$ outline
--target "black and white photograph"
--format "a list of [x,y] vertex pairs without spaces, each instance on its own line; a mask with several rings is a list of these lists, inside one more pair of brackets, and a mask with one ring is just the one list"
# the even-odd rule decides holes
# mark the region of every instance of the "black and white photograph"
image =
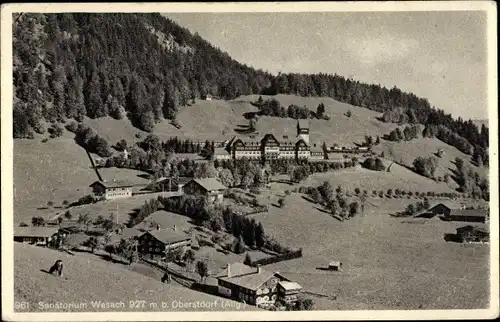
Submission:
[[279,320],[403,318],[420,319],[498,318],[498,148],[496,4],[489,1],[291,3],[178,3],[14,4],[2,6],[2,285],[3,319],[15,321],[70,320]]

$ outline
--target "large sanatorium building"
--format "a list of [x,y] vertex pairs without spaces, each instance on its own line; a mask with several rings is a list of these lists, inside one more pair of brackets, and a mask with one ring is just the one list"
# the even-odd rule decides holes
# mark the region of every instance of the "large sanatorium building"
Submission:
[[269,160],[286,158],[291,159],[315,159],[322,160],[326,158],[321,148],[317,148],[311,149],[309,142],[309,125],[307,120],[298,120],[297,125],[297,135],[294,140],[290,140],[286,136],[282,139],[278,140],[273,134],[266,134],[263,138],[249,137],[242,138],[236,137],[231,140],[225,148],[215,149],[214,158],[218,160],[235,159],[258,159]]
[[254,136],[246,137],[233,137],[225,146],[215,148],[213,156],[215,160],[246,159],[250,159],[267,161],[278,159],[290,159],[314,161],[319,161],[328,159],[328,153],[361,153],[370,152],[370,147],[364,147],[348,148],[335,146],[331,148],[324,148],[319,145],[310,143],[309,121],[301,119],[297,121],[296,136],[289,139],[287,135],[280,137],[269,133],[260,138]]

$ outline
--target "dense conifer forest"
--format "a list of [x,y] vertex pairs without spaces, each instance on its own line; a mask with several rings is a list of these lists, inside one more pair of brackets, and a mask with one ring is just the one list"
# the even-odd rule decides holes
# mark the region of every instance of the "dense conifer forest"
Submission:
[[276,76],[261,70],[257,70],[238,62],[200,37],[159,14],[101,14],[73,13],[51,14],[25,13],[15,15],[13,24],[13,66],[14,94],[13,125],[15,138],[33,138],[35,132],[44,134],[51,123],[74,119],[80,122],[84,116],[96,118],[108,115],[117,119],[128,117],[137,128],[151,132],[156,124],[164,119],[175,121],[177,109],[209,94],[219,99],[230,99],[249,94],[292,94],[302,96],[327,96],[337,100],[383,113],[382,121],[401,123],[421,123],[427,126],[424,136],[434,136],[468,154],[474,154],[486,164],[488,159],[488,128],[483,125],[479,128],[470,120],[455,118],[441,110],[435,108],[425,99],[402,91],[396,87],[388,89],[379,85],[366,84],[337,75],[321,74],[280,74]]

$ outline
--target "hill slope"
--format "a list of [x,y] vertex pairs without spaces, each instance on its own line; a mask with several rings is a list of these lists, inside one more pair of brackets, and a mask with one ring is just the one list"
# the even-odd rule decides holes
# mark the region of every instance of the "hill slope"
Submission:
[[45,132],[44,121],[61,121],[67,118],[82,120],[85,116],[97,118],[109,115],[118,118],[126,113],[135,127],[151,132],[157,122],[164,118],[173,119],[180,106],[185,106],[194,98],[204,97],[208,94],[224,99],[233,99],[241,95],[258,94],[294,94],[306,97],[328,96],[342,102],[384,113],[385,121],[402,122],[411,121],[441,128],[456,146],[461,145],[464,151],[479,148],[478,152],[486,156],[484,149],[488,146],[488,130],[482,126],[481,130],[471,121],[456,119],[440,110],[433,108],[428,101],[413,94],[403,92],[396,87],[389,89],[376,85],[363,83],[337,75],[319,74],[281,74],[274,76],[239,63],[204,40],[159,14],[138,14],[116,13],[99,14],[87,13],[43,14],[27,13],[16,16],[13,31],[14,111],[13,115],[14,138],[32,137],[34,131],[40,133]]
[[[305,98],[293,95],[284,95],[268,96],[262,95],[263,99],[275,98],[284,106],[292,105],[305,106],[314,111],[321,102],[325,105],[326,114],[330,116],[331,120],[323,120],[313,119],[309,120],[311,143],[321,144],[325,142],[330,146],[335,143],[350,146],[364,141],[364,135],[381,136],[396,128],[396,124],[382,122],[377,119],[381,113],[339,102],[327,97],[311,97]],[[213,140],[222,140],[230,138],[234,135],[240,135],[237,130],[247,126],[249,122],[245,117],[245,113],[257,112],[257,108],[251,104],[258,99],[258,95],[240,96],[230,101],[214,100],[210,101],[198,100],[194,104],[180,108],[177,119],[182,126],[180,130],[165,120],[157,124],[152,133],[165,140],[170,137],[177,136],[202,141],[206,139]],[[86,118],[83,122],[93,128],[111,143],[114,143],[121,139],[125,139],[129,142],[137,141],[135,134],[140,133],[143,138],[149,133],[136,129],[127,119],[118,120],[108,117],[93,119]],[[291,139],[295,137],[297,120],[290,118],[284,118],[260,116],[256,128],[260,135],[267,133],[274,133],[279,138],[286,134]],[[351,118],[344,115],[349,111],[353,112]]]
[[[43,310],[43,312],[52,311],[176,311],[196,311],[235,310],[234,305],[223,307],[222,302],[237,304],[235,302],[207,294],[194,291],[180,286],[163,284],[159,281],[136,273],[114,264],[85,257],[79,255],[73,256],[53,250],[24,244],[15,243],[14,250],[14,301],[26,301],[30,303],[30,311],[41,311],[38,302],[51,303],[87,303],[87,307],[75,307],[68,309]],[[57,259],[63,260],[64,266],[64,278],[55,277],[41,270],[48,270]],[[110,309],[105,310],[93,308],[90,301],[99,301],[111,303],[124,302],[126,308]],[[210,308],[183,307],[174,307],[174,301],[195,305],[197,301],[208,303],[218,302]],[[145,308],[128,308],[129,302],[134,300],[143,300],[147,303]],[[162,302],[168,303],[169,308],[165,309],[161,307]],[[149,307],[149,303],[158,303],[158,308]],[[254,307],[247,306],[244,310],[258,310]]]
[[39,210],[36,208],[46,207],[48,202],[52,201],[55,206],[60,206],[64,200],[73,201],[90,192],[89,184],[98,179],[90,164],[89,159],[84,149],[76,144],[71,133],[66,133],[63,137],[52,139],[42,144],[40,137],[34,140],[14,140],[14,167],[13,171],[14,195],[14,204],[15,222],[24,220],[28,225],[31,217],[51,210]]
[[[63,200],[74,201],[89,192],[88,185],[97,179],[84,150],[75,143],[73,133],[65,132],[63,137],[49,140],[45,143],[41,143],[41,137],[37,136],[35,140],[14,139],[14,187],[16,191],[15,205],[16,221],[29,221],[31,217],[44,211],[36,209],[45,206],[49,200],[59,206]],[[329,146],[336,144],[351,146],[364,140],[365,135],[382,136],[395,128],[396,124],[380,122],[377,118],[380,113],[338,102],[330,98],[306,98],[290,95],[273,96],[284,106],[293,104],[315,109],[319,103],[324,103],[329,120],[310,119],[310,142],[319,146],[324,142]],[[180,110],[178,118],[183,127],[179,129],[165,121],[157,124],[153,132],[163,140],[176,136],[200,141],[229,139],[234,135],[238,135],[238,125],[246,126],[249,122],[244,118],[245,113],[257,111],[256,107],[250,104],[259,97],[255,95],[241,97],[228,101],[215,100],[209,101],[199,100],[195,103]],[[410,141],[396,142],[382,140],[380,145],[373,147],[376,153],[384,152],[386,158],[395,160],[411,167],[414,159],[419,156],[430,156],[439,149],[443,149],[445,153],[439,162],[435,177],[443,176],[447,172],[450,176],[455,168],[453,162],[456,157],[460,157],[471,167],[482,175],[486,175],[486,169],[474,166],[469,156],[437,139],[421,138]],[[132,126],[128,119],[115,120],[109,117],[95,119],[85,118],[83,122],[93,128],[112,145],[123,138],[130,144],[144,139],[147,133]],[[449,191],[458,187],[452,180],[449,185],[435,183],[404,168],[400,176],[395,173],[373,173],[368,170],[367,175],[373,179],[378,176],[385,189],[404,188],[406,184],[417,189],[421,184],[429,190]],[[266,133],[273,133],[279,138],[287,134],[291,140],[296,134],[296,119],[262,116],[257,123],[257,130],[260,136]],[[101,174],[109,180],[124,175],[137,181],[147,182],[138,176],[140,172],[123,170],[104,169]],[[346,177],[346,184],[351,185],[360,182]],[[356,171],[357,179],[362,180],[363,176]],[[344,115],[348,111],[352,112],[351,118]],[[135,133],[140,133],[141,137],[137,138]]]

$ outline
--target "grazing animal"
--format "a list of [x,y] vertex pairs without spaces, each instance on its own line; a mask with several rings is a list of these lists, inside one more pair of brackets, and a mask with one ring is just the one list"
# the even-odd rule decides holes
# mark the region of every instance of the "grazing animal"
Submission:
[[56,273],[56,275],[62,277],[63,275],[63,263],[61,260],[57,260],[51,268],[50,267],[49,273],[52,274]]
[[171,277],[169,273],[165,273],[162,279],[163,284],[164,283],[166,282],[168,284],[172,283],[171,282]]

